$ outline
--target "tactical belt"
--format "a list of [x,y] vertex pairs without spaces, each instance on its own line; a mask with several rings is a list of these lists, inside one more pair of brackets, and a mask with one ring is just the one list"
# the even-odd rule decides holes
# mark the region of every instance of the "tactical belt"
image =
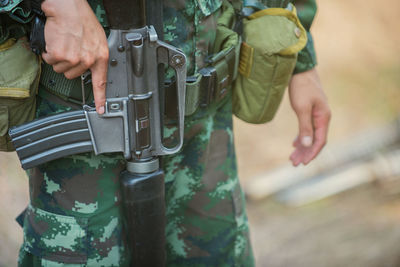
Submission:
[[[75,107],[77,106],[82,106],[83,101],[82,97],[81,82],[81,78],[78,78],[70,80],[66,79],[63,74],[56,73],[51,66],[47,64],[43,64],[42,68],[42,72],[40,82],[41,88],[43,88],[47,91],[58,97],[62,101],[64,101],[63,105]],[[85,91],[85,102],[89,103],[93,100],[92,87],[90,81],[84,82]]]
[[[227,95],[236,76],[238,67],[238,50],[235,46],[230,49],[227,49],[216,54],[206,60],[208,66],[199,70],[198,75],[187,77],[186,90],[185,115],[188,116],[194,114],[199,107],[206,107],[211,104],[219,101]],[[50,65],[44,64],[40,81],[41,87],[54,96],[44,93],[39,93],[42,97],[49,98],[49,100],[71,107],[75,109],[83,103],[81,85],[82,79],[78,78],[71,80],[66,79],[63,74],[55,73]],[[176,110],[176,96],[175,83],[172,81],[166,81],[165,94],[167,106],[166,111],[167,116],[171,118],[175,118]],[[93,97],[90,80],[84,82],[85,102],[89,103],[93,101]]]

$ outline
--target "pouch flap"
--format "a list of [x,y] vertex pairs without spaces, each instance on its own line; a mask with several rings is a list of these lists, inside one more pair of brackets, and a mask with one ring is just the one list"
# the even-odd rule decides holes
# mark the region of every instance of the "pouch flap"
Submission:
[[254,13],[244,20],[244,41],[249,45],[257,49],[268,55],[274,54],[278,54],[283,56],[296,54],[298,52],[303,49],[307,42],[307,35],[296,14],[296,10],[294,7],[292,11],[281,8],[268,8]]
[[216,39],[215,39],[213,52],[216,53],[226,50],[230,49],[237,46],[239,41],[239,37],[237,33],[232,30],[233,25],[235,22],[235,11],[232,5],[228,1],[224,1],[221,8],[222,10],[221,16],[218,18],[217,25],[218,23],[217,30]]
[[31,93],[30,90],[32,84],[36,78],[40,67],[36,55],[32,52],[26,39],[27,38],[21,38],[14,44],[9,47],[3,49],[0,54],[0,62],[3,62],[0,66],[0,97],[23,98],[29,97]]

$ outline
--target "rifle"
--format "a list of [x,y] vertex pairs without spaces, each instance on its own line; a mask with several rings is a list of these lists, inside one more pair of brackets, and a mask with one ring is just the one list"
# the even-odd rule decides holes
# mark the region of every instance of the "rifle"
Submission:
[[[104,153],[122,152],[127,162],[127,169],[121,173],[120,179],[125,221],[124,227],[128,234],[128,247],[131,253],[131,266],[165,266],[165,214],[164,191],[164,173],[159,165],[160,156],[178,153],[183,143],[185,104],[186,58],[180,50],[159,40],[156,32],[153,26],[146,26],[146,5],[152,5],[152,1],[136,0],[103,0],[111,30],[108,41],[110,55],[107,82],[105,113],[98,116],[94,107],[84,105],[82,110],[67,112],[39,119],[10,129],[9,133],[23,168],[28,169],[58,158],[79,153],[94,151],[96,155]],[[174,69],[176,87],[179,135],[177,143],[174,147],[166,147],[163,142],[163,110],[163,74],[166,67]],[[158,8],[153,10],[163,10],[159,0]]]

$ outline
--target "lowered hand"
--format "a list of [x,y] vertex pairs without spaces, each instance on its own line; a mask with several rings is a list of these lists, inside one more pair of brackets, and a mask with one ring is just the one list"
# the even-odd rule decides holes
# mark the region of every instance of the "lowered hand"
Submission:
[[298,136],[293,143],[295,150],[291,155],[290,158],[294,166],[296,166],[302,163],[306,165],[317,156],[326,143],[327,139],[328,128],[331,116],[330,108],[329,108],[326,97],[322,89],[321,83],[316,68],[302,73],[295,74],[292,78],[289,85],[289,95],[292,107],[297,116],[299,124],[299,132]]

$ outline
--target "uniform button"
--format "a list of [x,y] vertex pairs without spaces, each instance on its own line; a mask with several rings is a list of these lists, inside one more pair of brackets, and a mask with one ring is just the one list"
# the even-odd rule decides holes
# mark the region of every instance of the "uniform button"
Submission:
[[301,34],[301,31],[297,26],[294,30],[294,32],[297,38],[300,38]]
[[0,7],[4,7],[8,5],[9,1],[10,0],[0,0]]

